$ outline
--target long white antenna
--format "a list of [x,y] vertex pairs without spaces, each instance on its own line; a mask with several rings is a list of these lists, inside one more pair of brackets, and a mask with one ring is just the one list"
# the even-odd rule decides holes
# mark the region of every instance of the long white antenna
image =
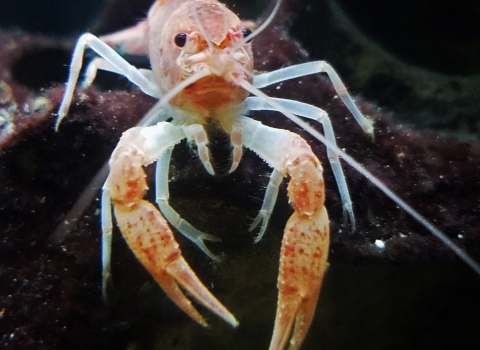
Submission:
[[278,0],[269,16],[267,18],[262,24],[246,37],[239,41],[231,50],[232,53],[235,52],[246,43],[251,40],[265,29],[273,20],[279,9],[282,2],[282,0]]

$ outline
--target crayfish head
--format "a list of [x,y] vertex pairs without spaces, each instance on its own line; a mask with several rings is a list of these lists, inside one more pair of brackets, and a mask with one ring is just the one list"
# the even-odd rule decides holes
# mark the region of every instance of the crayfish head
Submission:
[[172,102],[176,107],[183,109],[202,109],[213,110],[224,107],[228,104],[241,104],[249,94],[235,83],[240,80],[252,81],[253,72],[253,56],[250,43],[245,43],[238,45],[251,32],[235,14],[219,2],[210,0],[201,0],[192,2],[187,1],[176,7],[171,9],[170,15],[166,17],[168,6],[158,21],[164,21],[163,29],[160,34],[150,28],[149,40],[152,69],[157,83],[164,94],[176,85],[196,72],[203,70],[209,71],[209,75],[195,82],[181,92]]

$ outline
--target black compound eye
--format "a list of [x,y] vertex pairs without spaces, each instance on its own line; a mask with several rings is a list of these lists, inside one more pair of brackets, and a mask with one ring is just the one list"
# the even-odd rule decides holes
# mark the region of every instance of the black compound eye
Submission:
[[[244,29],[243,28],[242,33],[244,37],[245,38],[249,36],[252,32],[252,31],[248,29]],[[248,40],[247,43],[248,43],[254,38],[252,38]]]
[[177,47],[184,47],[187,41],[187,34],[183,33],[180,33],[176,35],[174,39],[174,42]]

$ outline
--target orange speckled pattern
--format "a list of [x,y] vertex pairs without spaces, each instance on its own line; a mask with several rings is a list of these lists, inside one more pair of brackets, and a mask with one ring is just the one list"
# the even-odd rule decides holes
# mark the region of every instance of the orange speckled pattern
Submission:
[[180,288],[180,285],[207,308],[235,327],[238,323],[235,318],[210,292],[198,278],[182,256],[181,251],[171,229],[160,211],[151,203],[143,199],[144,193],[147,188],[143,166],[150,162],[149,157],[145,157],[146,149],[145,139],[141,134],[141,128],[132,128],[125,132],[112,155],[110,162],[110,173],[108,182],[117,222],[126,241],[136,257],[149,272],[172,300],[186,313],[200,324],[206,326],[206,322]]
[[180,288],[181,285],[195,298],[207,308],[235,327],[238,323],[235,318],[210,292],[199,279],[182,256],[179,246],[173,235],[173,233],[162,215],[154,205],[145,200],[141,200],[134,206],[115,205],[115,216],[124,238],[136,257],[150,273],[165,292],[181,309],[200,324],[206,326],[206,322]]
[[287,223],[282,244],[278,284],[279,294],[275,324],[270,350],[283,349],[287,343],[291,334],[289,350],[295,350],[300,346],[309,328],[315,312],[316,305],[327,264],[329,245],[329,221],[326,209],[322,206],[321,210],[309,217],[301,216],[298,212],[294,212]]
[[133,205],[139,200],[142,199],[145,191],[148,187],[146,183],[146,179],[145,173],[142,167],[143,153],[141,147],[131,147],[136,144],[140,146],[144,141],[140,134],[140,128],[133,128],[124,133],[117,147],[112,155],[110,162],[110,169],[109,186],[112,196],[112,202],[128,206]]
[[154,274],[158,272],[158,269],[164,269],[168,263],[173,262],[172,256],[179,256],[181,253],[179,247],[174,238],[172,233],[165,220],[154,206],[149,202],[142,200],[135,209],[121,206],[115,206],[115,214],[123,235],[128,244],[137,257],[150,273]]
[[281,251],[279,275],[277,284],[279,292],[274,330],[270,346],[270,350],[284,349],[288,341],[290,350],[298,349],[306,335],[314,315],[316,305],[327,264],[329,245],[329,221],[327,212],[324,206],[324,188],[323,171],[320,163],[305,140],[292,133],[286,141],[288,151],[285,160],[286,171],[290,178],[288,193],[291,203],[295,211],[289,219],[285,228]]

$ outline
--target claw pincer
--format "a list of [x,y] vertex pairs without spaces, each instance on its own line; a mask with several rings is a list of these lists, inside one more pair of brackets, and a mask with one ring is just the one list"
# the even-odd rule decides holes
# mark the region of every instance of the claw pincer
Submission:
[[145,140],[141,134],[141,128],[134,128],[125,132],[113,154],[110,163],[110,175],[108,181],[108,188],[110,189],[116,220],[126,241],[138,259],[150,273],[171,299],[191,317],[202,325],[207,326],[206,322],[183,293],[180,286],[206,307],[234,326],[238,325],[237,320],[210,292],[201,282],[184,259],[178,244],[174,237],[173,233],[165,219],[158,209],[151,203],[143,199],[144,194],[147,188],[143,166],[148,164],[152,161],[145,157],[146,151]]
[[282,243],[278,281],[279,293],[274,331],[270,346],[270,350],[283,349],[290,337],[290,350],[297,349],[303,341],[312,321],[324,274],[327,264],[329,241],[329,221],[327,212],[324,206],[324,190],[323,171],[320,163],[304,140],[296,135],[289,140],[290,146],[286,161],[286,173],[291,176],[288,188],[288,193],[294,212],[287,222]]

